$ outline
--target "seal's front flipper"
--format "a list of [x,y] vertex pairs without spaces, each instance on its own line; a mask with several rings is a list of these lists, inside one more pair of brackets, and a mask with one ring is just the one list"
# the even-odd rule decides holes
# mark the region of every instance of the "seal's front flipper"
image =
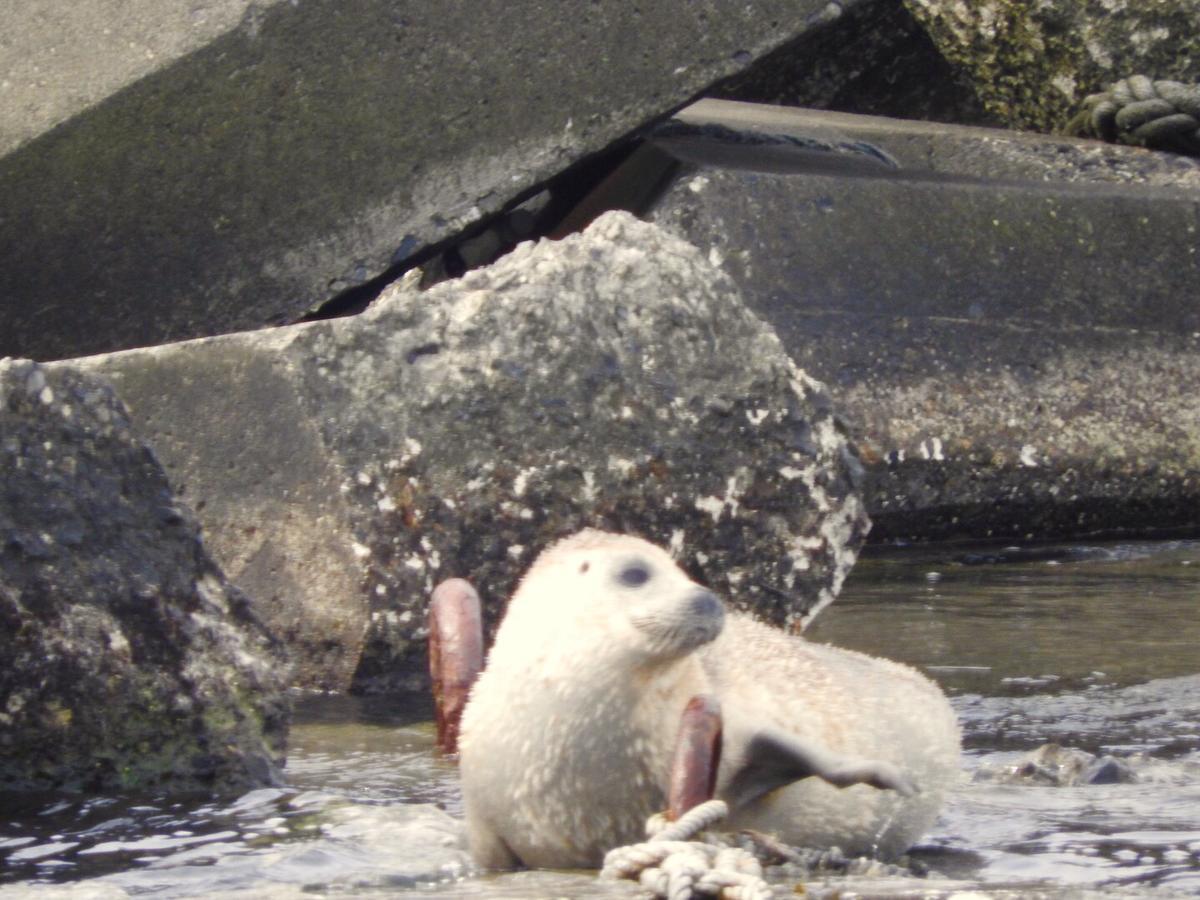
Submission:
[[777,729],[765,729],[756,733],[748,743],[741,763],[723,792],[733,809],[741,807],[782,786],[804,778],[816,776],[838,787],[862,783],[881,789],[895,790],[907,797],[918,792],[916,786],[894,766],[886,762],[841,756],[817,745]]

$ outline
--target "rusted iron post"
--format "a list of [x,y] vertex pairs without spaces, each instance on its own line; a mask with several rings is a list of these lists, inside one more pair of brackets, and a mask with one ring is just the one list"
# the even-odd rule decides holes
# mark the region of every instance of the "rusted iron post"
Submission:
[[722,724],[720,706],[715,696],[701,694],[691,698],[681,717],[672,764],[668,796],[667,819],[674,821],[695,806],[712,798],[715,790],[722,745]]
[[472,684],[483,667],[483,638],[480,600],[474,588],[466,580],[454,578],[441,582],[433,592],[429,609],[429,657],[435,708],[438,747],[447,754],[456,753],[460,721]]

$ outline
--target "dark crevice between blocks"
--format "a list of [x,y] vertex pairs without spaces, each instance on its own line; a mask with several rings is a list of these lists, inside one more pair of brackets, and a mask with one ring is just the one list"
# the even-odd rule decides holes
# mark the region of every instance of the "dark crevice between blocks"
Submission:
[[524,241],[546,238],[556,240],[581,231],[607,211],[624,210],[644,218],[679,176],[702,168],[739,169],[777,173],[881,177],[896,174],[897,164],[879,148],[862,141],[837,141],[737,130],[715,123],[691,124],[672,119],[596,157],[573,167],[548,182],[525,192],[502,210],[452,238],[418,250],[374,278],[339,294],[300,321],[311,321],[355,314],[365,309],[390,283],[419,268],[421,288],[459,277],[473,269],[489,265]]
[[[553,178],[518,195],[498,213],[476,223],[455,236],[412,252],[378,275],[338,294],[298,321],[312,321],[356,314],[364,310],[387,286],[413,270],[421,269],[421,287],[462,276],[468,271],[490,264],[510,251],[520,242],[550,237],[555,240],[585,228],[597,216],[610,209],[622,208],[642,215],[668,182],[677,163],[660,152],[649,167],[636,168],[637,160],[652,156],[644,141],[632,137],[574,165]],[[631,176],[631,170],[644,172],[642,176]]]
[[[746,168],[759,171],[878,176],[896,164],[870,145],[824,145],[819,140],[806,147],[793,137],[732,133],[728,128],[683,126],[668,116],[516,196],[503,210],[436,244],[411,249],[402,244],[395,263],[376,276],[335,295],[298,321],[327,319],[360,313],[390,284],[413,270],[421,270],[420,285],[424,288],[494,262],[522,241],[563,237],[583,230],[602,213],[619,208],[644,217],[679,174],[699,167]],[[875,0],[851,8],[831,22],[779,48],[740,73],[706,91],[707,97],[907,118],[986,124],[986,116],[972,89],[954,74],[926,33],[903,6],[890,0]]]

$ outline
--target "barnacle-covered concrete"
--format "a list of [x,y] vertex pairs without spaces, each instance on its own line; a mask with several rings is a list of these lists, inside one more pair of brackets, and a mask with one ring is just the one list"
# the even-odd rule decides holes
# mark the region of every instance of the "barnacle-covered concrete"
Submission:
[[1200,527],[1200,371],[1195,364],[1200,325],[1192,287],[1200,276],[1200,165],[1193,160],[1089,141],[1018,136],[1003,132],[706,101],[680,115],[691,123],[811,137],[828,132],[871,142],[896,159],[900,167],[872,180],[756,171],[750,158],[741,169],[703,169],[684,176],[660,202],[652,218],[720,260],[754,310],[771,322],[796,362],[827,384],[868,468],[865,494],[876,540],[1066,538]]
[[955,0],[905,0],[905,6],[925,28],[951,67],[972,86],[992,121],[1009,127],[1045,131],[1060,130],[1077,111],[1084,97],[1134,73],[1191,83],[1200,79],[1200,39],[1195,28],[1200,6],[1195,0],[1158,0],[1152,4],[1133,0],[1043,0],[1037,3],[1009,0],[966,3]]
[[[371,690],[421,684],[426,600],[436,581],[449,576],[469,577],[484,597],[486,616],[493,624],[521,572],[545,544],[586,525],[635,533],[670,547],[685,568],[732,603],[779,624],[799,627],[837,593],[868,527],[857,489],[859,462],[838,426],[825,389],[793,365],[772,329],[746,308],[732,282],[694,247],[624,213],[609,213],[580,235],[523,246],[491,267],[422,292],[401,282],[359,316],[98,357],[83,363],[111,377],[141,428],[199,512],[216,554],[251,596],[278,596],[259,608],[294,647],[303,684]],[[240,546],[244,534],[277,564],[251,571]],[[336,647],[326,656],[313,652],[323,639]],[[307,621],[342,624],[303,630]],[[345,668],[361,654],[353,679]]]

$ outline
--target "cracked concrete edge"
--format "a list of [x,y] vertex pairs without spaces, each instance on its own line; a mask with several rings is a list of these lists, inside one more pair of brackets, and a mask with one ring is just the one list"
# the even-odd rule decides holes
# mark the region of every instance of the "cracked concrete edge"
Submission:
[[[289,349],[304,325],[278,331],[207,339],[60,362],[108,378],[128,407],[136,430],[161,460],[176,494],[195,511],[203,529],[203,539],[228,576],[251,597],[278,637],[298,651],[292,683],[301,688],[342,691],[348,689],[359,661],[369,611],[361,589],[366,572],[351,535],[350,514],[340,491],[342,476],[304,402]],[[255,397],[254,415],[246,416],[247,397]]]
[[[420,4],[365,0],[352,10],[327,2],[263,6],[203,46],[157,69],[0,158],[0,299],[0,352],[49,360],[291,322],[340,291],[377,275],[419,248],[453,235],[546,179],[676,108],[797,34],[819,26],[849,4],[760,0],[717,14],[679,2],[629,9],[497,5],[494,9],[447,5],[441,17]],[[522,20],[523,27],[495,39],[498,18]]]
[[1139,197],[1152,196],[1160,190],[1165,198],[1178,198],[1181,192],[1200,192],[1200,160],[1087,139],[987,128],[757,104],[705,98],[678,111],[673,118],[691,125],[719,124],[732,129],[846,141],[864,141],[874,144],[896,160],[901,170],[887,177],[925,181],[973,181],[991,183],[1021,183],[1030,190],[1040,183],[1048,189],[1066,192],[1133,189]]

